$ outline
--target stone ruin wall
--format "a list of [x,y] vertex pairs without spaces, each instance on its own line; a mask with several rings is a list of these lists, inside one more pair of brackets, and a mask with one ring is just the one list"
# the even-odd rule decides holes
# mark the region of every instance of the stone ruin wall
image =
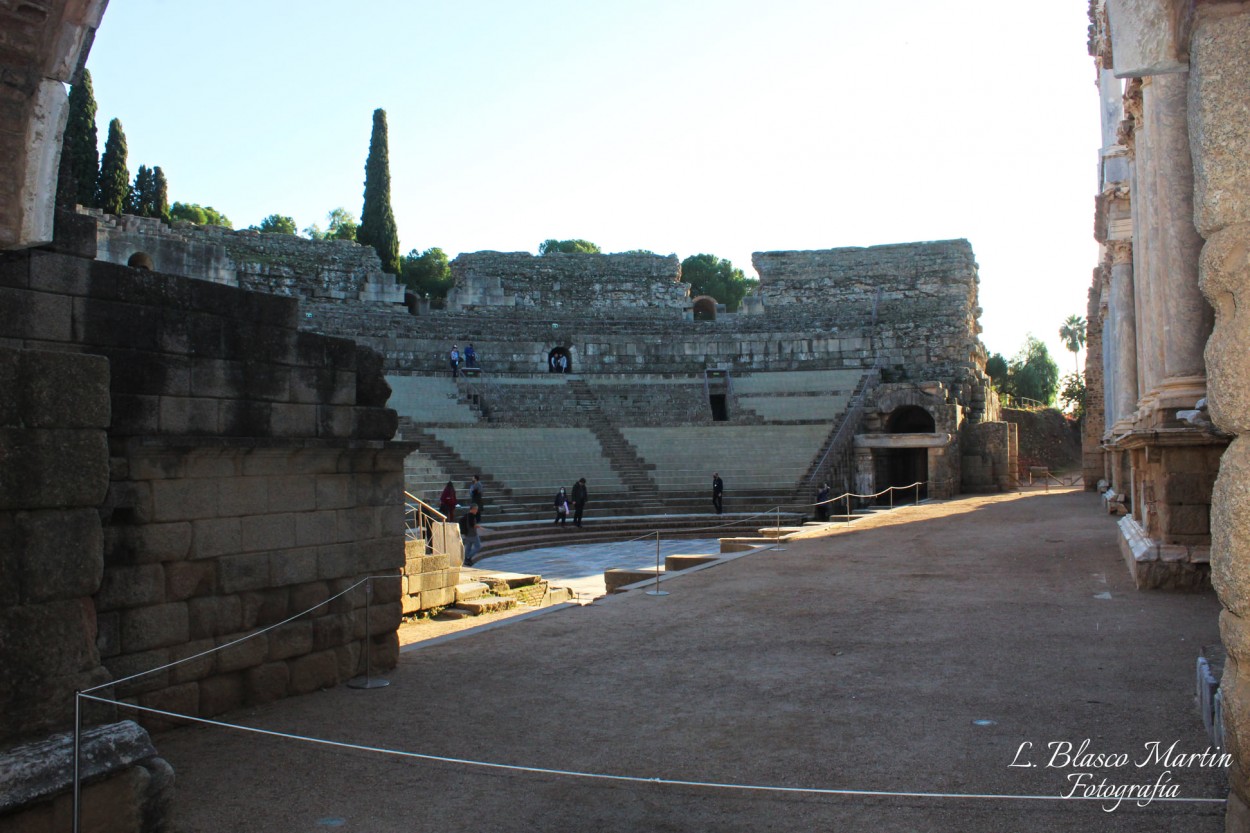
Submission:
[[179,222],[168,225],[158,219],[123,215],[119,216],[79,207],[81,213],[95,220],[97,232],[97,259],[124,265],[138,252],[151,257],[154,271],[197,278],[274,295],[344,302],[355,301],[387,305],[404,303],[404,287],[383,271],[374,249],[351,241],[307,239],[292,235],[272,234]]
[[689,285],[680,282],[680,263],[674,255],[559,253],[536,256],[525,252],[509,253],[484,251],[459,255],[450,263],[455,286],[447,298],[447,310],[465,311],[503,307],[533,313],[567,312],[577,314],[602,310],[627,315],[651,314],[679,319],[690,306]]
[[[366,575],[404,568],[403,459],[411,446],[387,442],[396,428],[378,358],[348,341],[299,331],[295,301],[56,253],[30,252],[0,258],[0,370],[26,382],[0,385],[6,449],[24,449],[18,460],[6,460],[0,507],[0,536],[19,536],[22,545],[0,549],[7,560],[24,551],[26,562],[2,566],[22,582],[4,581],[6,633],[24,635],[0,647],[0,687],[6,731],[65,723],[72,690],[104,668],[115,679],[216,647],[318,604]],[[115,694],[131,702],[203,715],[336,684],[360,671],[364,594],[358,591],[257,639],[123,686]],[[401,603],[399,581],[376,582],[369,642],[375,669],[395,663]],[[13,391],[23,391],[23,406],[35,416],[14,416]],[[26,655],[40,646],[48,649],[41,658]],[[46,399],[52,417],[36,411]]]

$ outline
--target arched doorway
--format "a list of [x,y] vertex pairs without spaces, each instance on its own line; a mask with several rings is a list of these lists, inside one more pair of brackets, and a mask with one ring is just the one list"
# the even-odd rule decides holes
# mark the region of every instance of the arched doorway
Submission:
[[711,296],[705,295],[693,298],[693,316],[695,321],[716,321],[717,303],[716,299]]
[[[927,497],[928,461],[929,448],[923,447],[895,447],[882,449],[880,474],[884,477],[878,481],[882,486],[913,487],[917,483],[921,484],[918,491],[895,493],[894,501],[906,500],[915,496]],[[886,432],[890,434],[933,433],[936,429],[935,419],[925,408],[915,405],[903,405],[892,411],[885,421]]]
[[554,373],[568,373],[572,372],[572,358],[571,353],[568,348],[561,346],[557,346],[550,351],[547,358],[548,371]]
[[146,252],[139,251],[132,254],[127,261],[127,265],[131,267],[151,271],[155,269],[154,263],[152,257]]

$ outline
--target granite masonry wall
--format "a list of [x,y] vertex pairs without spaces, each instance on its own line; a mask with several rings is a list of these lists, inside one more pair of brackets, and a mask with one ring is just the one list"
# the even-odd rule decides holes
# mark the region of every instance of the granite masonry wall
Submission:
[[[95,419],[94,438],[107,421],[107,463],[92,464],[107,474],[74,517],[96,517],[103,573],[61,571],[54,578],[91,597],[82,612],[102,664],[115,679],[232,642],[254,628],[269,625],[324,602],[369,574],[396,574],[405,566],[402,461],[411,446],[387,442],[397,426],[378,357],[348,341],[299,331],[296,301],[57,253],[27,252],[0,258],[0,346],[26,350],[51,349],[93,364],[106,379],[111,420]],[[118,698],[203,715],[336,684],[359,671],[362,641],[371,647],[375,669],[394,664],[400,608],[398,580],[375,581],[370,635],[364,635],[363,590],[334,599],[308,616],[234,647],[118,687]],[[77,470],[71,459],[48,460],[45,477],[59,480]],[[98,590],[77,586],[95,575]]]

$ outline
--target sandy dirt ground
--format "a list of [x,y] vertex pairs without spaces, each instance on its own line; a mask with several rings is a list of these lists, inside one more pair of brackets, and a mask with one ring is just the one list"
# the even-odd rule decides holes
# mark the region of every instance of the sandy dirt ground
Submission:
[[[1221,803],[1125,803],[1111,813],[1103,803],[1058,799],[1084,782],[1122,788],[1165,781],[1189,798],[1222,798],[1227,788],[1223,770],[1194,761],[1149,760],[1150,743],[1198,754],[1209,747],[1194,701],[1194,665],[1201,646],[1218,643],[1216,596],[1135,591],[1116,545],[1114,524],[1091,493],[1057,490],[971,498],[906,508],[664,582],[668,597],[629,593],[406,650],[384,689],[339,688],[229,715],[237,724],[357,745],[347,749],[205,725],[159,734],[155,744],[177,771],[176,831],[568,831],[1035,831],[1221,831]],[[664,780],[734,785],[1041,798],[839,795],[668,784]],[[474,765],[468,761],[659,780],[627,781]],[[1088,739],[1086,751],[1126,760],[1064,759]],[[454,759],[438,760],[369,751],[362,746]]]

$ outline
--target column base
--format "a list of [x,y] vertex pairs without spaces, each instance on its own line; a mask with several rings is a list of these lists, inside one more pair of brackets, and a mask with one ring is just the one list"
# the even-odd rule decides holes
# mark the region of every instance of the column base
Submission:
[[1120,550],[1138,589],[1155,589],[1197,591],[1210,590],[1209,546],[1165,544],[1148,537],[1136,519],[1126,515],[1118,521]]

